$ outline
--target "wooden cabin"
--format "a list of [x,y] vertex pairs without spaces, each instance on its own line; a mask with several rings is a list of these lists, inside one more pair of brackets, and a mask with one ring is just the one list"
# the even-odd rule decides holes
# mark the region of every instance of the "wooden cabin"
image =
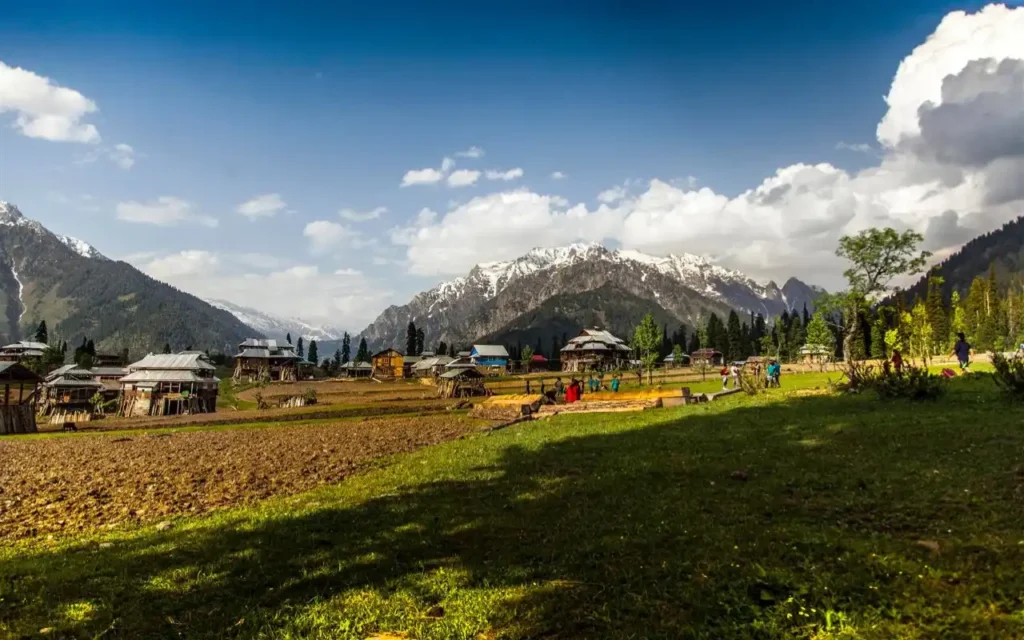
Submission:
[[145,416],[157,416],[216,412],[219,380],[214,376],[214,367],[203,354],[189,353],[185,354],[151,354],[128,367],[129,373],[120,380],[122,390],[119,414],[126,417]]
[[724,360],[724,355],[720,352],[711,348],[706,348],[695,351],[691,355],[691,362],[693,366],[719,366],[723,364]]
[[104,384],[94,378],[91,371],[70,363],[53,371],[44,378],[37,409],[41,415],[46,416],[51,424],[61,424],[67,422],[82,422],[91,420],[95,410],[93,399],[98,393],[103,398]]
[[93,367],[104,367],[118,368],[125,367],[128,363],[121,354],[98,353],[93,356],[92,361]]
[[484,376],[474,368],[453,368],[438,376],[437,383],[438,395],[442,398],[459,398],[488,395],[488,393],[483,380]]
[[809,343],[800,349],[799,354],[799,362],[807,364],[826,364],[832,361],[833,356],[833,352],[825,346],[818,344],[813,344]]
[[665,368],[677,368],[690,366],[690,356],[682,353],[677,363],[674,353],[671,353],[665,357],[663,361]]
[[420,356],[405,355],[403,361],[403,378],[412,378],[415,374],[414,367],[421,362],[424,358]]
[[445,355],[441,355],[421,359],[413,368],[413,376],[424,378],[431,377],[436,377],[445,372],[445,367],[455,359]]
[[631,350],[629,346],[622,340],[606,331],[598,329],[584,329],[578,336],[570,340],[561,350],[560,354],[562,370],[567,372],[600,371],[606,371],[618,369],[628,366]]
[[372,357],[372,376],[379,378],[389,378],[387,379],[402,378],[404,375],[404,366],[405,356],[401,353],[394,349],[389,348],[378,353]]
[[339,376],[350,378],[369,378],[373,372],[373,365],[369,362],[362,361],[356,362],[350,361],[343,364],[339,369]]
[[303,365],[307,364],[293,349],[292,345],[269,339],[249,339],[238,345],[239,352],[235,357],[234,380],[251,382],[270,381],[295,382],[301,378]]
[[37,429],[34,405],[38,386],[42,381],[39,376],[20,363],[8,361],[0,363],[0,383],[3,387],[3,394],[0,398],[0,435],[5,434],[36,433]]
[[0,348],[0,362],[36,363],[41,362],[44,353],[48,348],[48,344],[32,341],[21,341],[6,345]]
[[470,360],[476,367],[504,371],[508,369],[510,356],[505,347],[500,345],[473,345],[470,352]]

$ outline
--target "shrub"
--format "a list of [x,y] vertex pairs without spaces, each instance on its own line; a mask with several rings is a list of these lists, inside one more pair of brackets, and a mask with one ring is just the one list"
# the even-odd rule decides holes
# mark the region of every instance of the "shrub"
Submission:
[[303,395],[306,405],[313,405],[317,404],[317,393],[315,389],[312,388],[308,388],[304,391]]
[[992,355],[992,362],[994,369],[993,379],[1002,390],[1016,399],[1024,401],[1024,358],[1017,356],[1008,358],[999,352]]
[[897,372],[887,365],[878,376],[872,381],[872,386],[880,398],[887,399],[933,400],[941,396],[945,391],[945,381],[942,376],[930,373],[926,367],[904,366],[902,372]]

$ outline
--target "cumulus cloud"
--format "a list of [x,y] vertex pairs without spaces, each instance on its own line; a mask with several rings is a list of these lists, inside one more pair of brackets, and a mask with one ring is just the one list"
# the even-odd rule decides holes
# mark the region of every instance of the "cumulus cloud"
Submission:
[[351,268],[324,273],[318,266],[310,264],[278,265],[259,265],[255,268],[244,260],[241,254],[217,254],[200,250],[186,250],[165,255],[139,254],[126,259],[149,275],[202,298],[227,300],[236,304],[270,313],[299,317],[312,322],[323,322],[358,330],[372,320],[379,308],[390,302],[394,293]]
[[551,173],[550,178],[553,180],[561,180],[567,178],[567,174],[561,171],[555,171]]
[[252,220],[263,218],[272,217],[278,213],[286,209],[287,204],[278,193],[271,193],[257,196],[241,204],[236,208],[236,212]]
[[859,153],[869,154],[872,153],[873,149],[870,144],[864,143],[847,143],[842,141],[836,144],[836,150],[849,151]]
[[314,254],[320,254],[325,253],[345,243],[351,245],[359,243],[361,237],[359,233],[339,223],[323,220],[309,222],[304,228],[303,234],[310,242],[310,247]]
[[444,173],[440,170],[431,168],[416,170],[409,170],[403,177],[401,186],[406,187],[416,185],[431,184],[435,184],[444,179]]
[[523,169],[518,167],[504,171],[496,170],[486,170],[486,176],[489,181],[490,180],[511,181],[520,178],[524,175]]
[[472,146],[464,151],[456,152],[456,157],[462,157],[476,159],[484,156],[484,150],[476,146]]
[[86,116],[98,110],[96,103],[75,90],[57,85],[51,79],[19,67],[12,67],[0,62],[0,114],[11,112],[15,113],[14,128],[27,137],[64,142],[95,143],[100,141],[100,135],[95,125],[81,122]]
[[359,212],[352,209],[344,208],[339,211],[339,216],[344,219],[353,222],[363,222],[380,218],[383,215],[389,211],[386,207],[381,206],[365,212]]
[[218,220],[212,217],[195,213],[191,203],[173,196],[162,196],[147,203],[132,201],[118,203],[116,210],[117,217],[121,220],[128,222],[166,227],[171,227],[183,224],[197,224],[208,227],[218,227]]
[[469,186],[475,184],[481,175],[481,171],[461,169],[453,172],[447,177],[447,182],[450,187],[460,187]]
[[[600,193],[597,208],[525,190],[488,195],[450,208],[446,214],[421,215],[409,226],[392,230],[392,242],[404,247],[410,272],[428,275],[459,275],[478,262],[513,258],[536,246],[550,246],[576,241],[602,241],[656,253],[702,253],[756,277],[780,279],[795,275],[826,286],[842,286],[842,262],[833,254],[840,236],[875,226],[915,229],[925,234],[925,245],[942,256],[969,238],[988,231],[1019,215],[1024,201],[1024,34],[1024,10],[992,5],[973,15],[955,11],[944,18],[934,34],[901,61],[886,99],[890,108],[878,125],[878,164],[853,173],[826,163],[799,163],[783,168],[736,196],[727,196],[689,180],[668,182],[654,179],[628,197],[621,186]],[[845,145],[851,150],[863,151],[862,145]]]
[[112,162],[120,168],[124,170],[129,170],[135,165],[135,151],[132,146],[124,143],[119,143],[110,150],[109,156]]

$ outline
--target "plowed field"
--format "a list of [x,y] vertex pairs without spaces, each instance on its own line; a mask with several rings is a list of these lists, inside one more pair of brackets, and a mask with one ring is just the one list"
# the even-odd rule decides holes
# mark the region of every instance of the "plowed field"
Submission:
[[460,416],[445,415],[410,418],[381,418],[321,425],[139,435],[130,437],[88,436],[0,441],[0,539],[22,538],[53,533],[71,533],[131,523],[158,521],[171,516],[195,514],[308,490],[318,485],[339,481],[366,465],[372,459],[454,439],[481,428],[482,423]]

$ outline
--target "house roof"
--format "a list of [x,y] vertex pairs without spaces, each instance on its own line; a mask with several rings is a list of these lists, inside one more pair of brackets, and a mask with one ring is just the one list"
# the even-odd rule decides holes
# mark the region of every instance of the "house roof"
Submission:
[[455,360],[448,356],[441,355],[422,359],[414,367],[414,369],[419,371],[431,369],[436,366],[444,366]]
[[47,374],[47,378],[60,376],[67,372],[78,368],[77,364],[71,363],[73,364],[67,364],[57,368],[51,371]]
[[[671,353],[669,355],[664,358],[664,362],[675,362],[675,354]],[[688,360],[690,359],[690,356],[686,354],[681,354],[682,358]]]
[[91,378],[84,379],[76,378],[72,378],[64,376],[59,376],[52,379],[47,379],[44,384],[48,387],[79,387],[94,388],[98,389],[103,387],[102,383]]
[[139,370],[215,370],[214,366],[205,360],[205,357],[201,354],[189,353],[191,354],[150,354],[141,360],[132,364],[127,368],[132,372]]
[[473,368],[455,368],[447,371],[438,377],[446,379],[465,378],[481,378],[484,376]]
[[[276,349],[278,348],[278,344],[277,340],[269,339],[265,339],[249,338],[238,345],[240,350],[247,348],[257,348]],[[287,345],[289,349],[292,345]]]
[[800,354],[805,355],[810,355],[829,354],[833,352],[823,345],[820,344],[808,343],[800,349]]
[[709,348],[700,349],[692,353],[692,358],[702,358],[713,357],[717,355],[723,355],[719,351]]
[[419,363],[423,358],[420,356],[406,355],[408,356],[404,356],[404,365],[413,365]]
[[471,355],[471,351],[459,351],[457,354],[458,357],[468,357]]
[[0,382],[41,382],[42,378],[30,370],[26,367],[16,362],[0,362]]
[[3,350],[30,350],[45,351],[48,347],[48,345],[44,343],[32,341],[19,341],[2,347]]
[[445,368],[449,369],[470,368],[475,368],[475,365],[466,357],[461,357],[451,360],[447,365],[446,363]]
[[373,367],[371,363],[363,361],[354,362],[350,361],[343,364],[340,368],[345,369],[372,369]]
[[541,354],[535,354],[531,356],[531,362],[547,362],[547,358],[546,358]]
[[120,379],[121,384],[131,383],[160,382],[196,382],[219,383],[219,379],[212,377],[205,378],[197,376],[191,370],[159,370],[152,369],[135,371]]
[[396,355],[404,357],[402,353],[392,348],[388,348],[374,354],[371,358],[377,358],[377,357],[390,354],[391,355]]
[[500,345],[473,345],[471,352],[471,356],[475,356],[489,358],[508,358],[509,356],[508,352],[504,346]]
[[560,350],[563,352],[590,351],[610,351],[629,352],[630,348],[623,340],[606,331],[598,329],[584,329],[578,336],[568,341],[566,345]]
[[93,376],[122,376],[128,374],[128,369],[123,367],[93,367],[90,371]]
[[73,379],[86,379],[91,380],[92,373],[89,370],[81,368],[75,364],[64,365],[50,372],[44,379],[48,383],[56,380],[60,378]]

